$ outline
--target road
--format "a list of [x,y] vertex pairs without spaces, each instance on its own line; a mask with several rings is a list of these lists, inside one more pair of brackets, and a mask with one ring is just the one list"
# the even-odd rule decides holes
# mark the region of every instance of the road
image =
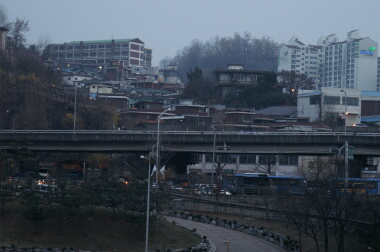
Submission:
[[[227,228],[219,227],[213,225],[191,221],[179,218],[169,217],[165,217],[169,222],[175,221],[177,225],[182,226],[188,229],[195,229],[202,236],[207,236],[207,239],[211,241],[215,246],[215,250],[213,251],[220,252],[282,252],[286,251],[270,243],[247,234]],[[225,242],[228,238],[230,242],[229,250],[227,250],[227,246]]]

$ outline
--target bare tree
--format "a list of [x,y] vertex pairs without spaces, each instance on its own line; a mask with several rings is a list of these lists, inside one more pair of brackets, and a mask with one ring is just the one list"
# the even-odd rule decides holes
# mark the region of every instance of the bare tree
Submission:
[[260,155],[259,157],[259,161],[256,165],[257,170],[266,174],[272,175],[273,169],[275,169],[279,159],[279,156],[275,155]]
[[25,32],[27,32],[30,30],[29,25],[29,21],[25,19],[16,18],[16,21],[12,23],[10,31],[10,34],[12,38],[12,41],[11,39],[12,44],[15,48],[19,48],[25,46],[26,39],[25,36]]
[[278,74],[278,81],[279,85],[283,87],[286,92],[291,96],[291,101],[293,102],[295,101],[298,94],[298,90],[301,89],[312,89],[313,87],[313,80],[309,78],[304,74],[298,74],[294,71],[286,71],[284,70],[279,73]]

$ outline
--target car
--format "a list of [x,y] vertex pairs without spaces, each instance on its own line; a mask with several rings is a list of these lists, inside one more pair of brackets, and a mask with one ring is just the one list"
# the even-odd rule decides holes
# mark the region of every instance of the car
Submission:
[[232,195],[230,194],[232,193],[226,190],[221,190],[219,194],[228,196]]
[[366,124],[362,123],[355,123],[357,124],[353,124],[352,126],[357,127],[368,127]]

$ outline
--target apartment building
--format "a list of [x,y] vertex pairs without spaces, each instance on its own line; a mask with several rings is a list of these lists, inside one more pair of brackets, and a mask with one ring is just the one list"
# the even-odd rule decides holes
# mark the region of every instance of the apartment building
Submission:
[[284,70],[291,71],[301,74],[305,74],[314,80],[317,90],[322,87],[368,91],[377,91],[380,87],[380,81],[378,82],[377,72],[378,68],[377,48],[378,44],[368,37],[360,37],[358,30],[354,30],[347,33],[347,39],[340,42],[336,34],[321,37],[317,42],[317,45],[306,45],[300,41],[298,37],[291,38],[287,44],[280,47],[278,58],[278,71]]
[[328,87],[359,90],[366,91],[377,91],[377,43],[368,37],[364,38],[360,37],[358,30],[355,30],[348,32],[346,40],[339,42],[336,34],[321,38],[318,40],[318,44],[322,45],[324,50],[324,60],[322,68],[320,87]]
[[377,91],[380,91],[380,57],[376,58],[378,59],[377,68]]
[[129,66],[134,66],[151,67],[152,57],[152,49],[145,48],[144,42],[137,38],[131,39],[121,39],[103,40],[81,41],[75,41],[59,44],[51,44],[46,47],[45,51],[51,61],[52,60],[57,62],[59,66],[68,66],[71,64],[79,64],[87,66],[100,66],[109,65],[112,60],[127,62],[125,63]]
[[321,69],[323,61],[323,47],[319,45],[306,45],[298,39],[300,38],[294,35],[288,42],[289,43],[284,45],[279,49],[278,58],[278,70],[279,72],[283,70],[288,71],[294,71],[298,74],[304,74],[313,80],[317,86],[320,81],[320,74],[319,70]]

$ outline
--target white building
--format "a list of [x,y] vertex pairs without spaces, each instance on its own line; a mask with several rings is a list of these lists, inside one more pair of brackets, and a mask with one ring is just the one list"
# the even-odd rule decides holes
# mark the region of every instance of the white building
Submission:
[[346,119],[346,125],[350,125],[361,122],[361,91],[357,90],[348,89],[326,88],[322,87],[320,91],[310,90],[299,90],[297,101],[297,117],[302,118],[309,118],[309,122],[313,122],[323,120],[328,121],[329,119],[336,120],[337,118]]
[[326,87],[331,87],[339,89],[350,89],[368,91],[374,91],[379,90],[380,86],[377,80],[378,59],[377,58],[377,42],[367,37],[363,38],[359,36],[358,30],[348,32],[346,41],[339,41],[335,34],[320,38],[316,45],[306,45],[300,41],[298,37],[293,37],[288,43],[280,48],[278,58],[278,71],[284,70],[291,71],[301,74],[305,74],[314,80],[317,88]]
[[[273,162],[270,166],[272,175],[285,176],[300,176],[299,164],[302,164],[302,156],[292,155],[281,155],[277,156],[273,155],[270,156],[266,155],[242,154],[240,155],[223,155],[221,162],[223,166],[222,174],[232,174],[255,173],[266,173],[265,170],[268,170],[268,163],[267,158],[271,157]],[[212,154],[200,154],[196,156],[198,163],[187,166],[187,174],[198,174],[196,175],[206,174],[211,175],[213,172],[215,175],[215,170],[213,169]],[[214,160],[218,160],[216,156]]]
[[74,74],[63,75],[62,80],[63,84],[69,86],[78,86],[82,84],[84,80],[90,80],[94,78],[86,75]]
[[318,45],[306,45],[299,40],[299,37],[293,36],[288,42],[288,44],[282,46],[279,51],[278,60],[278,71],[294,71],[298,74],[304,74],[313,80],[315,84],[319,84],[319,70],[322,65],[323,57],[324,55],[322,50],[322,46]]
[[377,91],[380,91],[380,57],[378,57],[377,72]]
[[377,91],[377,43],[368,37],[364,38],[360,37],[358,30],[355,30],[347,33],[347,40],[339,42],[335,34],[325,37],[321,37],[318,41],[318,45],[323,46],[324,55],[323,66],[322,66],[320,87],[333,87],[343,89],[351,89],[367,91]]

